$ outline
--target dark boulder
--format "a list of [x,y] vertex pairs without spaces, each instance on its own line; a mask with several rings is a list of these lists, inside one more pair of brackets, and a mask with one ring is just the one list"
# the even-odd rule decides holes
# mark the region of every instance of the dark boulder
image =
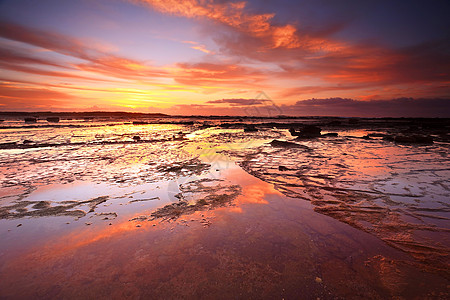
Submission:
[[254,126],[256,125],[251,124],[247,124],[246,126],[245,124],[244,131],[245,132],[256,132],[259,130]]
[[318,127],[313,125],[306,125],[299,131],[297,131],[294,129],[293,128],[289,129],[289,133],[290,132],[292,136],[296,136],[299,138],[311,138],[320,137],[321,135],[321,128]]

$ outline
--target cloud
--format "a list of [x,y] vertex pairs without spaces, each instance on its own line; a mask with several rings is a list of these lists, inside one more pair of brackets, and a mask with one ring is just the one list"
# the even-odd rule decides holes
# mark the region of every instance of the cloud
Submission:
[[11,85],[10,84],[0,83],[0,109],[5,110],[19,110],[21,111],[31,109],[49,109],[50,107],[54,107],[58,108],[69,105],[76,99],[78,101],[82,100],[78,97],[76,98],[69,94],[44,88],[30,88]]
[[260,82],[266,79],[267,76],[264,70],[258,70],[258,69],[231,63],[219,63],[202,62],[198,63],[178,63],[177,68],[172,74],[174,80],[180,83],[188,85],[201,85],[224,86],[243,87],[260,87]]
[[408,98],[402,98],[386,100],[378,100],[360,101],[352,99],[338,98],[329,98],[325,99],[311,99],[298,101],[292,105],[284,105],[280,107],[284,114],[291,115],[321,116],[374,117],[450,117],[450,99],[433,98],[422,98],[418,99]]
[[[417,99],[409,98],[403,98],[383,100],[374,100],[364,101],[345,98],[326,98],[322,99],[310,99],[298,101],[291,105],[282,105],[276,106],[274,101],[271,105],[238,105],[232,105],[224,107],[215,106],[222,104],[222,100],[216,100],[208,101],[208,105],[189,104],[181,105],[177,105],[163,109],[151,107],[150,111],[162,112],[173,115],[219,115],[275,117],[279,115],[296,116],[326,116],[349,117],[450,117],[450,99],[438,98],[421,98]],[[225,103],[227,99],[223,99]]]
[[246,10],[247,2],[241,2],[215,1],[207,0],[208,1],[193,0],[131,0],[135,3],[140,3],[148,5],[154,9],[163,13],[190,18],[204,18],[226,25],[239,31],[247,33],[253,36],[267,39],[271,41],[271,48],[277,48],[281,47],[288,48],[296,48],[302,46],[301,41],[296,32],[296,28],[292,25],[278,26],[271,24],[271,20],[275,14],[260,14],[248,13]]
[[[137,60],[127,58],[114,55],[93,47],[88,46],[88,42],[77,39],[54,32],[40,30],[19,25],[7,22],[0,21],[0,37],[52,51],[70,57],[83,60],[85,63],[52,63],[48,60],[39,59],[29,55],[16,55],[4,50],[1,54],[7,56],[10,64],[10,68],[15,69],[11,64],[36,63],[43,65],[53,66],[92,72],[113,77],[125,79],[132,79],[162,77],[166,76],[167,72],[160,68],[155,68]],[[27,69],[22,67],[20,71],[27,72]],[[36,74],[36,68],[31,73]],[[50,75],[48,72],[42,75]]]
[[[293,86],[292,83],[287,83],[288,87],[279,88],[279,96],[290,98],[310,93],[321,93],[333,91],[337,93],[348,91],[407,84],[414,85],[418,84],[427,85],[439,82],[441,86],[450,81],[450,62],[449,39],[438,40],[407,48],[393,49],[371,44],[352,44],[332,37],[343,28],[344,23],[331,20],[329,24],[323,24],[319,30],[306,26],[301,27],[296,24],[283,24],[275,23],[275,13],[253,13],[248,2],[181,0],[137,0],[133,2],[147,5],[155,10],[165,14],[207,21],[203,26],[204,32],[210,35],[219,47],[219,54],[240,62],[234,66],[248,70],[251,61],[279,66],[278,70],[270,73],[261,71],[257,83],[268,82],[272,79],[301,82],[313,79],[322,81],[320,85]],[[175,78],[179,83],[196,85],[213,84],[238,84],[230,75],[240,76],[229,71],[229,76],[217,77],[215,72],[199,72],[192,63],[180,63],[179,66],[190,69]],[[249,75],[250,80],[255,79]],[[222,69],[226,72],[231,70]]]
[[191,48],[205,53],[208,54],[213,54],[215,53],[207,49],[205,45],[192,41],[183,41],[183,43],[185,43],[193,45]]
[[247,106],[260,105],[264,105],[272,101],[265,99],[245,99],[241,98],[239,99],[224,99],[207,101],[206,103],[213,104],[230,104],[230,106]]

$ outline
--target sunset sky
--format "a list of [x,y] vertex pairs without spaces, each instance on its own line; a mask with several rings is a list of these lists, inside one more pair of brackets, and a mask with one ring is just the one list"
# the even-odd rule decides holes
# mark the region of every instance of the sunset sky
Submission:
[[450,52],[450,0],[410,1],[348,1],[322,0],[310,1],[262,0],[258,1],[160,0],[0,0],[0,111],[75,111],[98,110],[148,112],[160,112],[176,114],[260,114],[265,108],[273,114],[298,115],[345,115],[378,116],[388,115],[427,116],[450,116]]

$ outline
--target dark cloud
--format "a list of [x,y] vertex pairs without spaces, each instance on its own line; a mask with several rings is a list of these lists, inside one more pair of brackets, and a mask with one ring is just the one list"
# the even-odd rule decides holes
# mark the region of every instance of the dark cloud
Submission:
[[265,99],[245,99],[239,98],[241,99],[224,99],[207,101],[206,103],[215,104],[228,104],[231,106],[245,106],[260,105],[264,105],[272,101]]
[[284,114],[289,115],[318,116],[377,117],[450,117],[450,99],[427,99],[423,98],[419,99],[407,98],[403,98],[387,100],[378,100],[360,101],[352,99],[334,98],[326,99],[311,99],[299,101],[292,105],[284,105],[280,107]]
[[151,110],[170,114],[189,115],[222,115],[275,117],[279,115],[296,116],[326,116],[351,117],[450,117],[450,99],[438,99],[422,98],[418,99],[408,98],[402,98],[386,100],[372,100],[364,101],[345,98],[328,98],[326,99],[311,99],[298,101],[294,104],[290,105],[276,105],[276,101],[271,101],[271,105],[241,105],[243,106],[232,105],[224,107],[219,107],[211,104],[223,104],[222,100],[218,100],[208,101],[209,105],[199,105],[195,104],[187,105],[176,105],[165,109],[151,108]]

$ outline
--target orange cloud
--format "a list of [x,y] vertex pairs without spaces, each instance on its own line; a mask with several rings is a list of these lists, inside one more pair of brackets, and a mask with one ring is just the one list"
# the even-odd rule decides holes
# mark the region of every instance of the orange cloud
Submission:
[[259,82],[263,81],[266,77],[265,72],[260,70],[235,64],[208,63],[179,63],[177,68],[172,75],[175,80],[176,81],[182,84],[191,85],[207,85],[234,86],[232,87],[240,86],[251,87],[249,86],[257,87]]
[[[35,69],[18,65],[26,63],[36,63],[44,65],[60,67],[68,69],[76,69],[100,74],[115,77],[128,79],[142,77],[148,78],[165,76],[166,72],[160,68],[156,69],[139,61],[110,54],[89,46],[83,41],[56,33],[23,27],[19,25],[6,22],[0,22],[0,37],[25,43],[33,46],[38,47],[71,57],[84,60],[87,63],[60,63],[52,63],[48,60],[38,59],[28,55],[15,55],[6,50],[0,51],[0,57],[5,57],[9,63],[6,67],[14,70],[36,74],[66,77],[73,77],[96,80],[93,78],[88,78],[85,76],[71,75],[49,71]],[[12,61],[16,65],[11,65]]]
[[297,48],[302,46],[301,40],[295,27],[291,25],[281,26],[277,26],[270,23],[275,14],[254,14],[246,12],[247,2],[226,2],[212,1],[190,0],[132,0],[132,2],[142,3],[150,6],[156,10],[163,13],[190,18],[206,18],[231,27],[241,32],[244,32],[259,38],[265,38],[271,40],[270,48]]

